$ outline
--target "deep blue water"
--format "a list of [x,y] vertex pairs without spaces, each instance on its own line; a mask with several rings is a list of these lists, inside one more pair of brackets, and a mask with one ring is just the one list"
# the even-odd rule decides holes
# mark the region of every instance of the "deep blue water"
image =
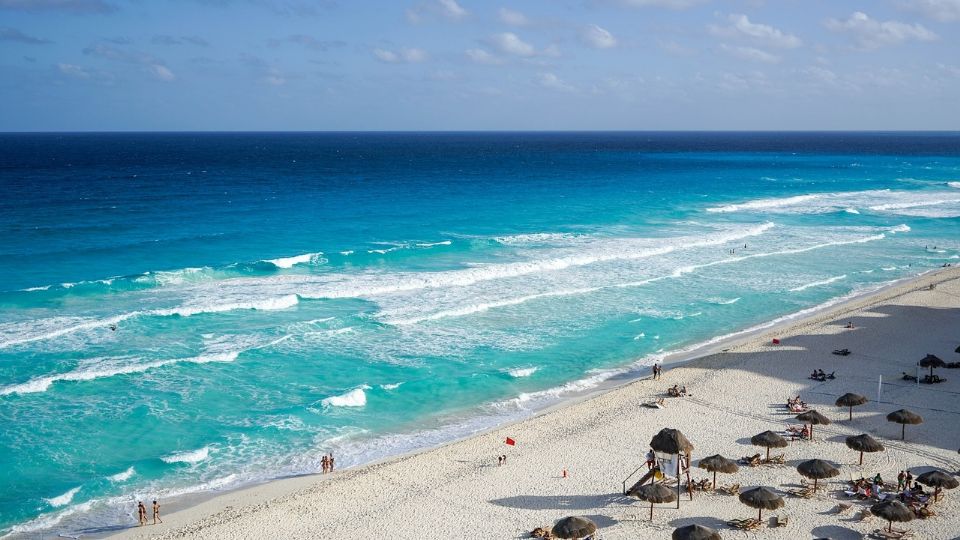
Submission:
[[631,367],[648,365],[664,354],[960,259],[960,133],[628,133],[266,134],[0,134],[0,449],[0,531],[76,530],[131,521],[131,501],[241,485],[255,480],[318,470],[320,451],[333,451],[345,467],[439,442],[524,415]]

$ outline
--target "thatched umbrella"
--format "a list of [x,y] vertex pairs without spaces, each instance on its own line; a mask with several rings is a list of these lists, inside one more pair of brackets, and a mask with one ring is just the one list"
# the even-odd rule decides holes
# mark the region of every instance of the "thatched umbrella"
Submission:
[[808,424],[810,424],[810,440],[813,440],[813,425],[828,425],[832,422],[826,417],[815,410],[810,410],[796,416],[796,419]]
[[814,490],[816,493],[818,480],[822,478],[831,478],[836,476],[840,473],[839,469],[835,467],[829,462],[818,459],[813,459],[800,463],[797,467],[798,472],[805,477],[814,479]]
[[770,447],[771,448],[775,447],[780,448],[788,446],[787,441],[780,435],[772,431],[766,431],[751,437],[751,443],[755,446],[767,447],[767,452],[766,459],[769,460]]
[[892,533],[892,521],[902,522],[906,522],[910,521],[914,518],[914,514],[912,510],[901,502],[894,499],[888,499],[873,505],[870,508],[871,513],[888,521],[889,525],[888,531]]
[[631,493],[641,500],[650,502],[650,519],[652,522],[653,514],[653,504],[669,503],[677,500],[677,494],[671,489],[663,484],[657,483],[642,485]]
[[574,516],[570,516],[560,520],[552,527],[551,531],[554,536],[565,539],[576,539],[588,536],[596,532],[597,528],[596,524],[586,517]]
[[886,417],[888,421],[898,423],[902,425],[902,435],[901,440],[905,440],[905,425],[910,424],[914,424],[914,425],[923,423],[922,417],[905,409],[902,409],[889,413]]
[[846,393],[838,398],[835,403],[838,407],[848,406],[849,410],[849,420],[852,420],[852,407],[861,405],[867,403],[868,399],[862,395],[851,393]]
[[952,476],[939,470],[932,470],[917,476],[916,481],[928,486],[935,487],[934,497],[936,502],[939,494],[942,488],[951,489],[960,486],[960,482]]
[[927,354],[918,364],[922,367],[926,367],[930,368],[930,376],[933,377],[933,368],[942,368],[946,366],[946,362],[936,356],[931,354]]
[[[679,430],[668,428],[664,428],[653,437],[650,443],[650,447],[656,452],[667,454],[675,455],[684,454],[688,459],[694,448],[692,444]],[[678,462],[677,478],[678,482],[677,487],[677,508],[679,508],[680,476],[679,464]],[[690,497],[692,501],[692,490],[690,490]]]
[[848,436],[846,439],[846,444],[849,448],[860,452],[859,465],[862,465],[864,452],[872,453],[877,452],[884,451],[883,445],[867,434],[863,434],[855,436]]
[[722,540],[720,534],[711,528],[695,524],[693,524],[675,529],[672,534],[672,540]]
[[739,495],[739,499],[742,503],[754,508],[758,509],[758,520],[762,519],[762,510],[765,509],[773,510],[784,506],[784,499],[766,487],[758,487],[744,492]]
[[956,353],[960,353],[960,346],[958,346],[955,350]]
[[727,474],[736,473],[738,469],[737,463],[720,455],[714,455],[701,459],[699,462],[698,467],[713,473],[713,487],[716,488],[716,473],[721,472]]

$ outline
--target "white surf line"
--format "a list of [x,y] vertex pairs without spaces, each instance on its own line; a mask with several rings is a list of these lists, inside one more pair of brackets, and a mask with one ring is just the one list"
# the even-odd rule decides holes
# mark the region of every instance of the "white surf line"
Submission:
[[829,284],[846,278],[848,276],[845,274],[833,277],[822,280],[809,283],[793,288],[789,289],[790,292],[799,292],[811,288]]
[[487,311],[496,308],[517,305],[542,298],[570,296],[592,293],[607,289],[640,287],[666,279],[677,278],[700,269],[725,264],[731,264],[749,259],[802,253],[824,248],[861,243],[885,239],[884,233],[854,240],[831,242],[808,247],[774,252],[760,253],[724,259],[701,264],[681,267],[666,275],[654,277],[634,282],[540,293],[509,299],[474,305],[456,309],[442,311],[422,316],[403,319],[388,319],[383,322],[393,326],[405,326],[452,317],[458,317]]

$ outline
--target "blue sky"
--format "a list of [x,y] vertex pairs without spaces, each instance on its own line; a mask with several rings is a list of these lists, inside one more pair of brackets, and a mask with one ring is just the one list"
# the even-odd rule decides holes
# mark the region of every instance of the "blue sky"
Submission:
[[471,130],[850,129],[959,129],[960,113],[960,0],[393,0],[0,0],[0,131],[115,130]]

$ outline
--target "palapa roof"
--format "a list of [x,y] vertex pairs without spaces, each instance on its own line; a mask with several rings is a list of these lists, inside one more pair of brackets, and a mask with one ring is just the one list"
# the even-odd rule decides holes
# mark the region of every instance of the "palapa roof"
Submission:
[[703,458],[699,460],[698,467],[711,472],[734,473],[738,471],[738,466],[736,462],[720,455],[714,455]]
[[687,454],[691,453],[694,447],[690,442],[679,430],[668,428],[664,428],[656,435],[651,439],[650,446],[654,451],[669,454]]
[[560,520],[552,527],[551,532],[554,536],[565,539],[586,537],[596,532],[597,528],[596,524],[586,517],[576,516],[570,516]]
[[852,450],[871,453],[876,452],[883,451],[884,449],[883,445],[867,434],[863,434],[859,435],[846,437],[846,445]]
[[861,395],[853,393],[847,393],[837,398],[836,403],[835,401],[836,406],[848,407],[861,405],[867,403],[868,399]]
[[744,492],[739,495],[739,500],[743,503],[753,508],[762,509],[773,510],[784,506],[784,499],[768,488],[764,487],[757,487]]
[[939,470],[932,470],[917,476],[916,481],[928,486],[940,488],[952,489],[960,486],[960,482],[951,475]]
[[711,528],[696,524],[693,524],[675,529],[672,534],[672,540],[721,540],[720,534]]
[[772,431],[766,431],[751,437],[751,443],[755,446],[761,446],[771,448],[788,446],[787,440],[780,435]]
[[918,364],[922,367],[932,367],[937,368],[946,366],[946,362],[936,356],[931,354],[927,354]]
[[905,409],[902,409],[889,413],[886,417],[888,421],[904,424],[919,424],[923,423],[922,417],[912,412]]
[[898,500],[886,500],[870,506],[871,513],[888,521],[906,522],[911,521],[914,517],[913,511]]
[[643,485],[631,491],[631,495],[648,502],[659,504],[673,502],[677,500],[677,495],[675,491],[663,484],[657,483]]
[[796,416],[796,419],[809,424],[818,425],[827,425],[831,423],[829,419],[817,411],[815,410],[810,410]]
[[797,467],[798,472],[805,477],[810,478],[821,479],[830,478],[836,476],[840,473],[839,469],[832,464],[826,461],[818,459],[813,459],[800,463]]

